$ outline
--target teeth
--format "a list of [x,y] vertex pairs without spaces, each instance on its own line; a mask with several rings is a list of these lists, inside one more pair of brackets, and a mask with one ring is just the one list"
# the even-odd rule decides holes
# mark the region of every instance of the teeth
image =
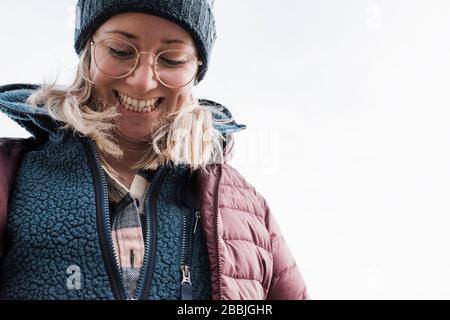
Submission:
[[153,111],[151,110],[155,108],[155,105],[159,99],[160,98],[155,98],[147,100],[140,100],[134,99],[125,95],[121,93],[117,92],[119,97],[120,103],[127,109],[137,112],[148,112]]

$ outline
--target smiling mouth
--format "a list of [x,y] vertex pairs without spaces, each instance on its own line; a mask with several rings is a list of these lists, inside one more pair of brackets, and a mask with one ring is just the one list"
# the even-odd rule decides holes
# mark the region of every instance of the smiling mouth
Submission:
[[122,106],[127,110],[140,113],[149,113],[156,109],[160,108],[163,103],[166,99],[163,97],[159,97],[151,99],[145,100],[138,100],[121,93],[114,91],[114,94],[121,106]]

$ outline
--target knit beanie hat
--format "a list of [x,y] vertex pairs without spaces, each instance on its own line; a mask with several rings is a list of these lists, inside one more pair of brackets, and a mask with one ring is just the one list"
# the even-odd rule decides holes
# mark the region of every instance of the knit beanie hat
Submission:
[[192,37],[197,47],[200,59],[204,63],[200,67],[196,81],[197,83],[201,81],[206,73],[212,48],[216,38],[215,20],[212,11],[213,0],[79,0],[77,6],[77,13],[75,33],[75,49],[78,55],[79,55],[88,40],[103,23],[113,16],[121,13],[130,12],[139,12],[154,15],[171,21],[183,27]]

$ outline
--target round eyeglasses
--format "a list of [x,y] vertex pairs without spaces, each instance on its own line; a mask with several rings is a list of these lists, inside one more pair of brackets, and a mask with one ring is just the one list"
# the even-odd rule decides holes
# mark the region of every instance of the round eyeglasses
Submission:
[[156,55],[149,52],[139,52],[135,46],[125,40],[113,38],[110,38],[97,41],[92,40],[91,44],[93,55],[93,59],[96,66],[102,73],[112,78],[117,79],[123,78],[128,76],[134,72],[139,64],[140,59],[142,55],[151,55],[155,57],[153,68],[154,73],[159,81],[165,86],[169,88],[181,88],[186,86],[192,82],[197,75],[198,70],[202,63],[191,53],[181,50],[166,50],[161,52]]

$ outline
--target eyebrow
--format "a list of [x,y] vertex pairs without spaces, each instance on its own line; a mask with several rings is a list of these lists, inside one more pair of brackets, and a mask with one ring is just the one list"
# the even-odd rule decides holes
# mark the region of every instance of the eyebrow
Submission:
[[140,38],[135,35],[131,34],[124,31],[116,30],[113,30],[105,32],[109,34],[112,33],[117,33],[122,35],[130,39],[138,39]]
[[[120,34],[130,39],[138,40],[139,38],[139,37],[135,35],[124,31],[118,30],[113,30],[105,32],[109,34],[111,33],[115,33]],[[178,43],[186,45],[188,45],[187,43],[179,39],[165,39],[161,41],[164,44],[174,44]]]

